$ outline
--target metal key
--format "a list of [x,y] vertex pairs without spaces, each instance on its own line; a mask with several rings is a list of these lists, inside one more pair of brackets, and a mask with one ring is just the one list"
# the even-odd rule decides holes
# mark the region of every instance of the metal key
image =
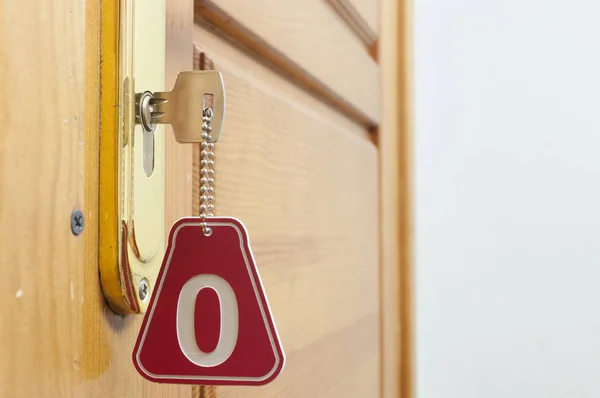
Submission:
[[198,143],[203,141],[202,118],[203,110],[208,107],[212,108],[213,114],[211,125],[213,139],[209,142],[217,142],[222,130],[225,113],[225,90],[222,76],[219,71],[211,70],[204,71],[192,71],[179,73],[172,91],[166,92],[157,92],[153,93],[148,91],[136,94],[136,123],[141,125],[145,132],[150,133],[154,132],[157,124],[168,124],[172,126],[175,138],[180,143]]

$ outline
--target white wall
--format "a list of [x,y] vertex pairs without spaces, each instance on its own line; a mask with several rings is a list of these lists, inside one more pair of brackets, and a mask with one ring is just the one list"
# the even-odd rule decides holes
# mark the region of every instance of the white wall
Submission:
[[417,398],[600,398],[600,0],[414,0],[416,127],[415,135],[416,343]]

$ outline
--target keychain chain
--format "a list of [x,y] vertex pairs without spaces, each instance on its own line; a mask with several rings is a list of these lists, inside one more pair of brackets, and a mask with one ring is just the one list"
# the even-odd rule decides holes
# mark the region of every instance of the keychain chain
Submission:
[[201,142],[201,176],[202,174],[201,183],[200,212],[201,224],[203,232],[206,236],[210,236],[213,232],[207,225],[206,218],[214,216],[214,143],[212,142],[210,123],[213,115],[212,108],[204,108],[203,113],[202,136],[203,142]]

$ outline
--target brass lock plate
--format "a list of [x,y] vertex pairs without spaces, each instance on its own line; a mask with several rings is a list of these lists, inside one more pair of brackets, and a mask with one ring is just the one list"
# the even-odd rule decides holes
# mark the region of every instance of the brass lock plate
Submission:
[[102,63],[101,86],[100,178],[99,262],[101,283],[104,295],[111,308],[118,313],[145,313],[165,252],[165,235],[164,126],[159,125],[153,133],[146,133],[140,126],[135,124],[135,93],[146,90],[165,92],[165,0],[111,0],[103,3],[101,59]]

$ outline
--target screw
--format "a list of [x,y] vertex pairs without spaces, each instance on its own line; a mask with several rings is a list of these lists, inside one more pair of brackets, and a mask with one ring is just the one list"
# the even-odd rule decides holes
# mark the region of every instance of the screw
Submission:
[[144,300],[148,297],[149,293],[149,284],[147,279],[143,278],[140,282],[139,289],[138,288],[139,299]]
[[78,209],[76,209],[72,212],[71,217],[71,227],[72,233],[76,236],[80,235],[83,231],[84,225],[84,216],[82,212]]

